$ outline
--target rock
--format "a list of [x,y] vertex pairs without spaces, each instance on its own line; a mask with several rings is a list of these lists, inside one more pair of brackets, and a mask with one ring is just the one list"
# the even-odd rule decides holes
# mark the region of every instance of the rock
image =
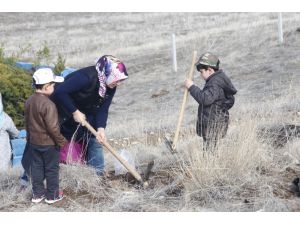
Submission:
[[153,94],[152,94],[151,98],[154,98],[159,97],[165,95],[169,93],[169,91],[163,89],[158,92]]

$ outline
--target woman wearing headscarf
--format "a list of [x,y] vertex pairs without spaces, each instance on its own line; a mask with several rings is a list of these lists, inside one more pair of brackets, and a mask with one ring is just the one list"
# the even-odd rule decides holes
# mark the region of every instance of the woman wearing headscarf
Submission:
[[89,122],[97,132],[97,136],[92,135],[87,144],[87,164],[94,167],[98,175],[102,175],[104,171],[104,164],[103,149],[100,143],[106,141],[105,131],[109,108],[115,93],[118,85],[123,81],[128,78],[128,75],[124,63],[114,56],[108,55],[104,55],[97,61],[96,65],[91,66],[80,69],[71,73],[66,77],[64,82],[56,86],[52,98],[56,104],[60,118],[61,130],[62,134],[70,141],[75,131],[77,139],[81,139],[89,132],[82,126],[78,129],[78,124],[83,124],[86,119]]
[[11,117],[6,114],[3,109],[2,98],[1,92],[0,94],[0,172],[4,172],[6,171],[10,168],[11,164],[11,157],[12,151],[10,141],[11,138],[15,138],[18,136],[19,132],[16,127]]

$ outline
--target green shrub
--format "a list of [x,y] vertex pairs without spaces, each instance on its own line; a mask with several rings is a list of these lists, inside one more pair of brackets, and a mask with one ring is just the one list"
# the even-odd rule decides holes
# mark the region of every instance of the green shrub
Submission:
[[15,124],[19,128],[24,128],[24,106],[26,99],[34,92],[31,86],[32,80],[32,76],[27,72],[7,64],[0,63],[0,90],[2,94],[4,109],[7,114],[12,118]]
[[56,61],[54,69],[54,73],[57,75],[58,75],[65,69],[65,65],[66,59],[64,58],[63,57],[59,52],[58,54],[57,61]]
[[15,65],[15,64],[17,60],[17,56],[15,54],[11,54],[13,55],[7,57],[6,55],[5,57],[5,50],[4,45],[2,42],[0,45],[0,63],[8,64],[11,65]]
[[[16,62],[20,60],[25,54],[29,53],[34,55],[33,63],[37,66],[42,63],[49,64],[50,55],[50,51],[47,45],[47,42],[44,42],[42,48],[36,52],[32,48],[31,44],[25,45],[22,47],[20,47],[20,51],[9,56],[5,56],[5,51],[4,44],[0,42],[0,91],[2,94],[4,109],[8,115],[12,118],[15,124],[19,128],[24,128],[24,105],[26,100],[34,91],[31,85],[32,83],[32,74],[22,69],[17,68],[15,65]],[[59,53],[55,64],[54,73],[58,74],[65,69],[65,65],[66,59]]]
[[5,53],[4,52],[4,45],[2,42],[0,45],[0,62],[1,64],[4,60]]
[[35,56],[34,63],[36,66],[42,64],[40,63],[45,64],[49,64],[50,54],[50,50],[47,45],[47,42],[44,42],[43,47],[35,53]]

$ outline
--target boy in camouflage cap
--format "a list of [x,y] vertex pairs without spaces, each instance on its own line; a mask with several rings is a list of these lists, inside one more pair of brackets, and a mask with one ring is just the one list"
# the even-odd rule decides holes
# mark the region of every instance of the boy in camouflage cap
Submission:
[[199,103],[198,112],[198,118],[196,126],[196,130],[198,135],[203,138],[204,143],[203,145],[203,149],[212,151],[216,148],[218,140],[226,135],[229,121],[229,114],[228,110],[234,105],[234,96],[237,92],[231,81],[219,67],[220,61],[218,57],[210,52],[205,52],[198,60],[195,65],[202,78],[205,80],[205,84],[202,90],[192,82],[192,80],[186,78],[185,85],[193,98]]
[[[219,66],[220,62],[217,56],[209,52],[207,52],[200,56],[200,57],[196,63],[195,65],[198,71],[199,71],[202,64],[203,67],[204,66],[208,66],[217,70],[219,69]],[[198,69],[199,67],[199,70]]]

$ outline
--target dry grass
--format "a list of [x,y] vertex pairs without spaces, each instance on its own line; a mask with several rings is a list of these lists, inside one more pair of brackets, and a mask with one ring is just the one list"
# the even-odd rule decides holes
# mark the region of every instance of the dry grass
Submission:
[[[262,142],[258,137],[257,131],[260,127],[287,124],[300,124],[300,93],[298,89],[300,82],[300,49],[299,34],[296,30],[300,20],[300,13],[283,13],[285,44],[278,45],[276,13],[110,13],[110,24],[98,23],[107,17],[107,13],[64,14],[60,13],[34,14],[27,13],[13,14],[0,13],[0,42],[5,42],[7,53],[17,52],[20,46],[27,45],[30,39],[32,46],[40,46],[45,40],[49,44],[53,59],[59,51],[66,56],[68,66],[79,67],[92,64],[97,57],[107,53],[119,56],[127,65],[130,78],[118,90],[111,106],[107,129],[108,137],[117,149],[126,148],[134,157],[139,172],[143,173],[149,161],[154,160],[155,164],[150,177],[148,189],[138,189],[136,185],[130,184],[122,179],[103,179],[96,176],[93,170],[87,167],[61,165],[61,185],[65,190],[66,198],[60,205],[50,206],[45,204],[33,205],[29,202],[30,196],[30,188],[20,193],[18,189],[19,169],[0,176],[0,211],[299,211],[300,207],[288,189],[293,178],[299,176],[300,140],[292,139],[282,148],[274,149],[267,138]],[[213,154],[202,154],[202,141],[194,132],[198,104],[190,97],[187,106],[177,154],[172,155],[165,146],[162,138],[165,134],[172,135],[175,130],[179,110],[184,90],[182,85],[189,68],[193,50],[197,50],[199,55],[202,51],[210,50],[220,55],[222,67],[232,79],[238,90],[235,106],[230,111],[231,121],[227,136],[221,142],[217,151]],[[171,69],[171,35],[176,32],[178,72],[174,74]],[[113,170],[113,157],[109,154],[105,154],[107,171]],[[195,83],[203,86],[203,81],[195,74]]]

